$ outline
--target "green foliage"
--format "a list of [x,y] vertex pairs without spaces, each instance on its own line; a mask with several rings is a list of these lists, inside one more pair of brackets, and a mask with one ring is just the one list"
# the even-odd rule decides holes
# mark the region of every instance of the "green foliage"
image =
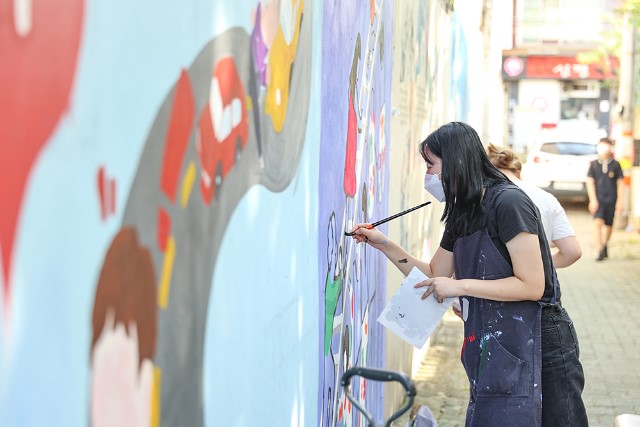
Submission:
[[625,0],[617,11],[619,15],[621,21],[623,12],[628,12],[633,22],[637,27],[640,22],[640,0]]
[[[621,52],[623,21],[624,13],[628,13],[632,23],[638,28],[640,28],[640,0],[624,0],[619,8],[614,9],[613,13],[605,16],[605,21],[609,23],[610,28],[600,34],[600,41],[597,47],[591,51],[580,53],[577,57],[578,61],[582,63],[593,64],[599,66],[604,70],[613,71],[615,77],[602,83],[613,90],[617,90],[619,83],[618,75],[619,69],[610,70],[609,66],[611,58],[620,58]],[[636,52],[636,64],[638,64],[638,55]],[[640,81],[637,77],[636,82]]]

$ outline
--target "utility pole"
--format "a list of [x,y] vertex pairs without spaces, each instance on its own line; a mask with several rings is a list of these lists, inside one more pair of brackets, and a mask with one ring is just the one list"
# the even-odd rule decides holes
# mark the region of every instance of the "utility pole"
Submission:
[[625,11],[623,17],[623,29],[620,62],[620,75],[618,93],[618,109],[621,132],[615,146],[616,159],[620,162],[624,175],[624,193],[617,196],[623,200],[623,212],[617,216],[617,229],[625,229],[629,222],[630,213],[631,179],[631,172],[633,161],[634,131],[633,127],[634,117],[634,101],[633,97],[634,87],[634,67],[636,32],[636,28],[633,23],[629,12]]

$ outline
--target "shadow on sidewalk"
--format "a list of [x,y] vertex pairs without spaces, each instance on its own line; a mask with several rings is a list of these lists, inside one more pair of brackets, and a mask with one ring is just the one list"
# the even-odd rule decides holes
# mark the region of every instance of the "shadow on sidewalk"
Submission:
[[[446,427],[464,426],[469,390],[467,378],[460,360],[460,350],[463,339],[463,321],[449,309],[445,314],[440,324],[431,337],[428,351],[417,373],[413,378],[418,393],[415,402],[416,406],[426,405],[431,410],[439,425]],[[396,421],[395,426],[404,426],[409,418],[407,414]]]

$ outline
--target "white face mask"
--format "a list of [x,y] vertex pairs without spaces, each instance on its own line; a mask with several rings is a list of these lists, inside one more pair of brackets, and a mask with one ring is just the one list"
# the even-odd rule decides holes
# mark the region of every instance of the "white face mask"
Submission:
[[610,146],[606,144],[601,143],[596,146],[597,151],[598,155],[602,156],[606,155],[608,156],[611,152]]
[[434,175],[425,173],[424,184],[424,188],[434,197],[440,202],[445,202],[445,195],[442,183],[440,179],[438,174]]

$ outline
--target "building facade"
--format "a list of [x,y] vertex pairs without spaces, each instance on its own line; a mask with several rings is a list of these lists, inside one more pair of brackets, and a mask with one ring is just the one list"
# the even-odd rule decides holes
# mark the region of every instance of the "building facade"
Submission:
[[608,0],[514,0],[512,6],[512,47],[502,51],[502,77],[505,93],[505,111],[504,142],[518,152],[525,154],[534,142],[537,134],[544,127],[570,122],[579,128],[590,127],[603,129],[610,134],[616,94],[610,87],[610,81],[615,75],[619,66],[617,58],[612,58],[605,63],[595,64],[580,63],[577,58],[578,54],[591,51],[597,47],[602,33],[610,29],[607,18],[620,2]]

